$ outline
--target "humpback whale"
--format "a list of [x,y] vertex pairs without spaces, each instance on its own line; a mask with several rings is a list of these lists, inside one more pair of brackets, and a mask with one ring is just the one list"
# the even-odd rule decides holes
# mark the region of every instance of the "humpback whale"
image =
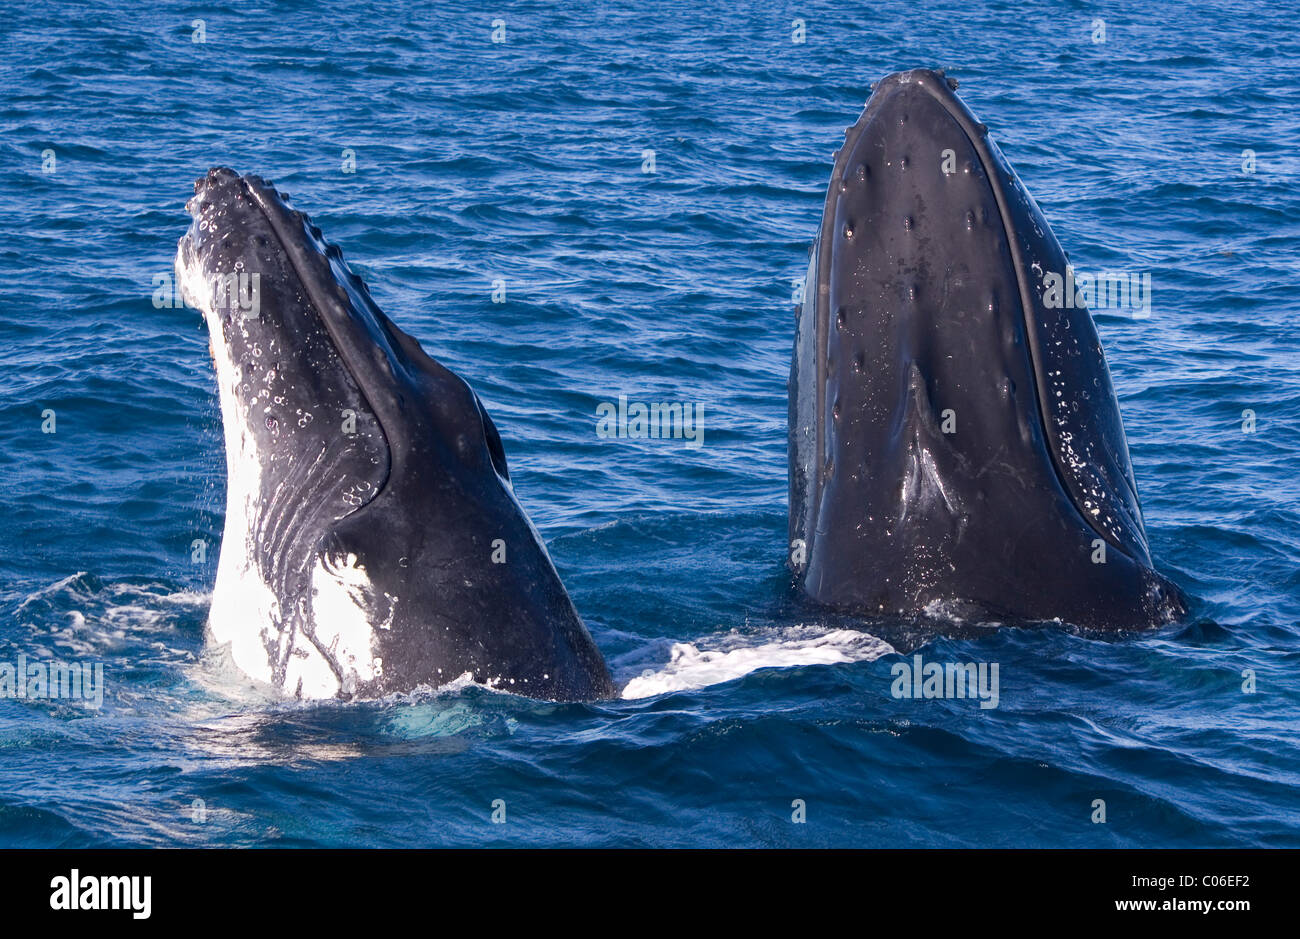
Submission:
[[227,470],[227,508],[207,635],[246,673],[296,699],[366,698],[442,685],[464,676],[521,695],[556,700],[608,698],[614,691],[603,658],[581,621],[537,532],[514,496],[501,437],[473,389],[384,316],[334,244],[265,180],[217,167],[195,182],[190,228],[179,243],[174,267],[185,301],[201,309],[207,325],[223,417]]
[[1153,567],[1118,403],[1093,321],[1084,303],[1061,304],[1043,285],[1066,276],[1070,263],[1035,201],[942,72],[917,68],[881,79],[836,156],[800,304],[789,384],[789,556],[796,585],[814,602],[858,615],[914,616],[937,610],[1011,621],[1062,621],[1088,629],[1127,629],[1173,622],[1187,611],[1182,592]]

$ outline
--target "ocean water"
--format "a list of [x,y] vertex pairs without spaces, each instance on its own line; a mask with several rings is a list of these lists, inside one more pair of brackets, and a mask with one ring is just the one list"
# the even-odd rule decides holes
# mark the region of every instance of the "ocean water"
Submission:
[[[1142,9],[1115,2],[678,3],[354,4],[238,3],[3,3],[0,12],[0,659],[102,663],[103,703],[0,699],[0,845],[1300,846],[1300,366],[1295,337],[1300,278],[1300,38],[1284,5],[1180,1]],[[1060,629],[973,629],[920,646],[926,661],[998,663],[1000,703],[893,698],[890,641],[805,608],[792,599],[785,570],[786,398],[794,282],[801,280],[835,150],[877,77],[919,64],[946,68],[1033,193],[1079,269],[1151,272],[1151,316],[1095,314],[1119,393],[1154,555],[1194,601],[1187,624],[1107,639]],[[396,701],[303,705],[263,698],[202,643],[224,508],[224,462],[207,339],[196,311],[154,306],[155,277],[169,272],[193,179],[219,163],[272,178],[342,247],[385,311],[477,389],[503,432],[516,488],[626,696],[611,702],[553,705],[466,684]],[[704,443],[598,439],[595,407],[620,395],[702,406]]]

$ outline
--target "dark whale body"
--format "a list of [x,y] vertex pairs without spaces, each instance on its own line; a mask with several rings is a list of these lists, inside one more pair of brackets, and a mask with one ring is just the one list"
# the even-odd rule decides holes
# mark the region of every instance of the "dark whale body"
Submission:
[[334,245],[266,181],[218,167],[196,182],[190,208],[194,223],[177,248],[176,271],[188,298],[205,312],[217,374],[227,446],[227,518],[208,629],[213,643],[225,645],[241,670],[298,698],[370,697],[445,684],[463,676],[523,695],[558,700],[605,698],[614,692],[603,658],[576,613],[540,538],[513,495],[501,437],[473,390],[385,317]]
[[1181,591],[1153,568],[1118,404],[1092,318],[1084,306],[1056,304],[1043,286],[1047,274],[1065,274],[1069,262],[1034,201],[942,73],[913,69],[881,80],[836,157],[798,319],[789,390],[790,564],[798,585],[813,601],[841,610],[890,615],[946,610],[1005,620],[1062,620],[1089,629],[1125,629],[1170,622],[1187,611]]

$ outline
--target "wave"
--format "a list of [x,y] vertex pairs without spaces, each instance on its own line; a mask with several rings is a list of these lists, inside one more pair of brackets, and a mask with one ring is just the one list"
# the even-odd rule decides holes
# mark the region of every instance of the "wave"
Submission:
[[[820,631],[813,627],[799,626],[772,630],[766,640],[755,644],[753,636],[743,636],[733,631],[728,635],[694,643],[681,642],[671,645],[669,662],[659,670],[649,670],[625,684],[621,695],[625,699],[639,699],[672,692],[697,689],[734,680],[759,669],[796,667],[870,661],[895,651],[891,645],[868,633],[846,629]],[[700,648],[707,642],[714,647]]]

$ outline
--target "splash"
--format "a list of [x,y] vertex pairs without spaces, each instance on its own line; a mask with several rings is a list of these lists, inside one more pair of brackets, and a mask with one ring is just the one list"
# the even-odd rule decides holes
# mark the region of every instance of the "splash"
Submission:
[[845,629],[818,632],[808,626],[773,631],[778,637],[754,646],[752,637],[742,637],[734,632],[713,642],[718,648],[703,648],[693,643],[675,643],[671,648],[669,662],[660,670],[646,673],[628,682],[622,692],[623,699],[637,699],[675,691],[696,689],[732,680],[759,669],[792,667],[870,661],[895,651],[888,643],[865,632]]

